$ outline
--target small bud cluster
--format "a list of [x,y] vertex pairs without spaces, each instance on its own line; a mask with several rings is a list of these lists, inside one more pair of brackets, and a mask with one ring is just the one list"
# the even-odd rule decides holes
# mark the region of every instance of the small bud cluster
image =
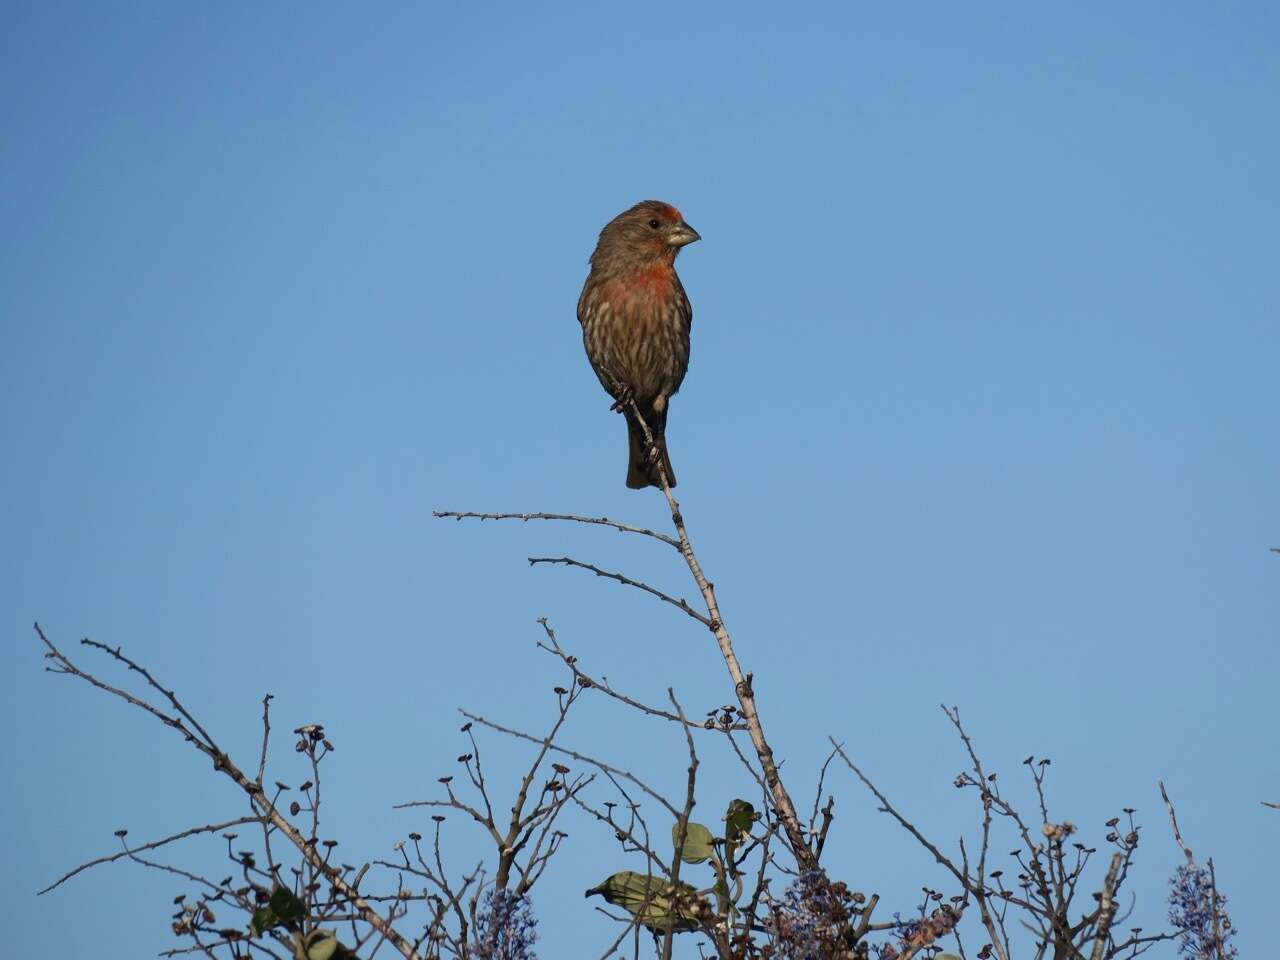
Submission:
[[1077,828],[1073,823],[1065,821],[1059,824],[1045,822],[1042,827],[1042,833],[1051,843],[1060,843],[1068,837],[1075,833]]
[[[896,913],[897,926],[894,932],[899,942],[896,946],[892,944],[883,945],[879,952],[879,960],[893,960],[903,954],[913,954],[923,949],[934,945],[937,941],[953,932],[961,917],[961,907],[954,905],[963,901],[964,897],[954,897],[951,903],[942,903],[926,916],[903,922]],[[938,902],[943,898],[941,893],[926,889],[926,906],[929,901]]]

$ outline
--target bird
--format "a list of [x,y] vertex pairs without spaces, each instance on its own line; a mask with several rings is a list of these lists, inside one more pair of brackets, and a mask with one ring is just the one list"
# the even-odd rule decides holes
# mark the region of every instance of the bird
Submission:
[[[601,384],[614,401],[612,409],[622,412],[627,423],[629,450],[626,486],[635,489],[662,485],[659,468],[672,488],[677,484],[664,439],[670,400],[683,383],[689,365],[692,307],[673,265],[682,248],[701,239],[676,207],[663,201],[647,200],[636,204],[609,221],[600,232],[577,308],[587,358]],[[635,414],[637,409],[653,438],[659,456],[652,458],[643,427]]]

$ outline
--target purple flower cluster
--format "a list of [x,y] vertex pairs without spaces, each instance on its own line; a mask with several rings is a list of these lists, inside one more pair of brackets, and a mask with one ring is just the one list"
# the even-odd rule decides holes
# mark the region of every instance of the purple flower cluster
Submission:
[[536,928],[537,923],[529,898],[514,895],[505,890],[491,890],[485,896],[483,904],[476,917],[474,956],[479,960],[538,960],[532,946],[537,939]]
[[1190,863],[1179,866],[1171,879],[1171,892],[1169,898],[1169,921],[1180,934],[1179,954],[1192,960],[1229,960],[1237,956],[1237,948],[1229,942],[1236,932],[1226,912],[1227,898],[1216,890],[1210,869]]
[[774,938],[773,947],[768,956],[782,960],[833,960],[865,955],[858,945],[852,921],[863,898],[861,894],[851,893],[844,883],[830,881],[821,869],[800,874],[788,887],[781,902],[775,904],[770,922]]

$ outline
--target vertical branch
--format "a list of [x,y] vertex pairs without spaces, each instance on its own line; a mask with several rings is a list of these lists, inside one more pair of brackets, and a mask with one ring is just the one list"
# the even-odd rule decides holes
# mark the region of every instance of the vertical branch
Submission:
[[1158,785],[1169,816],[1171,826],[1175,839],[1189,864],[1194,862],[1193,854],[1184,841],[1181,834],[1177,823],[1175,811],[1162,779],[1158,781]]
[[1208,858],[1207,865],[1210,881],[1210,898],[1212,917],[1212,926],[1211,924],[1215,960],[1227,960],[1227,954],[1223,934],[1221,911],[1219,905],[1219,896],[1216,884],[1216,873],[1212,858]]
[[755,700],[751,674],[744,674],[735,653],[731,637],[719,609],[713,584],[705,576],[692,546],[678,502],[674,496],[653,436],[636,403],[631,400],[632,410],[643,431],[658,473],[678,537],[681,554],[705,602],[710,621],[708,625],[715,638],[731,678],[745,724],[757,754],[778,816],[801,871],[816,869],[817,861],[805,837],[794,803],[781,779],[772,749],[765,736]]
[[1118,852],[1113,854],[1100,896],[1097,926],[1090,960],[1103,960],[1108,954],[1107,950],[1110,939],[1110,927],[1116,911],[1115,894],[1118,876],[1125,856]]
[[255,782],[261,787],[263,783],[268,753],[270,734],[270,728],[269,705],[274,696],[268,692],[263,699],[263,715],[262,719],[263,735],[258,771]]
[[1231,923],[1225,912],[1225,898],[1218,893],[1213,859],[1208,859],[1204,867],[1197,866],[1192,851],[1185,842],[1179,829],[1174,808],[1163,781],[1157,781],[1168,813],[1174,836],[1187,861],[1175,875],[1175,892],[1171,900],[1171,919],[1183,938],[1184,949],[1189,942],[1196,957],[1204,957],[1213,960],[1229,960],[1236,956],[1236,948],[1227,943],[1233,934]]
[[668,687],[668,695],[681,721],[685,733],[690,761],[688,769],[686,799],[678,818],[675,839],[675,847],[670,876],[672,895],[673,914],[666,930],[662,948],[661,960],[671,960],[675,933],[675,918],[679,913],[681,887],[679,878],[687,836],[688,824],[695,801],[696,774],[699,763],[695,750],[691,732],[683,711],[672,690]]

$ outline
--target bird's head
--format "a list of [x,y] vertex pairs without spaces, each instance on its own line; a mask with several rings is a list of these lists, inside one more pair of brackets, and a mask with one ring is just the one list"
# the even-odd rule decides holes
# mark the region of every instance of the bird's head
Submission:
[[601,231],[593,262],[602,257],[612,260],[630,261],[639,264],[661,260],[672,261],[681,248],[700,239],[698,232],[688,225],[677,208],[662,201],[649,200],[639,203],[615,217]]

